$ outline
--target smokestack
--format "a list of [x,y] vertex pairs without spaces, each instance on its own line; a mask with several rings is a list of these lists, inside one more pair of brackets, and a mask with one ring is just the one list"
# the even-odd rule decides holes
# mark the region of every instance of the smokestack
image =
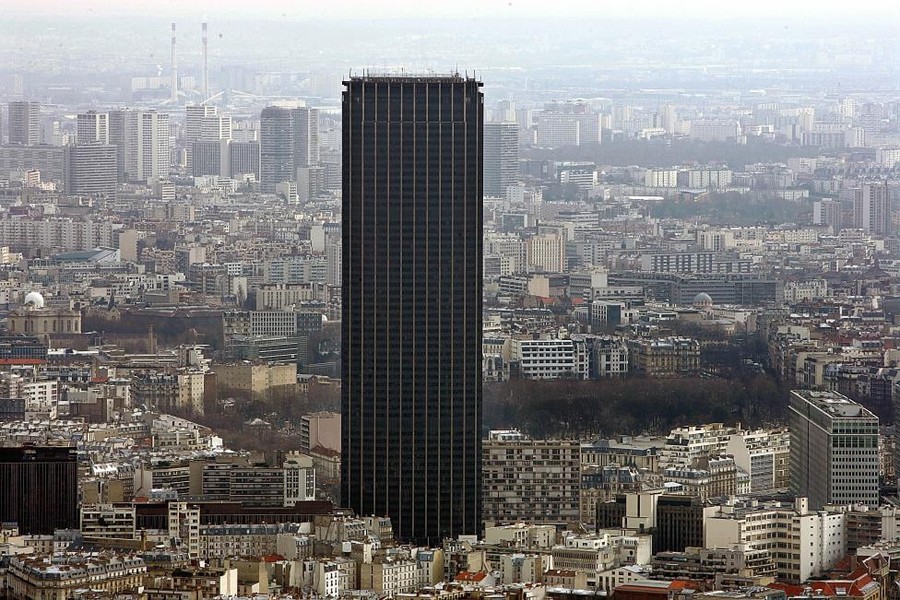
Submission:
[[209,97],[208,63],[208,42],[207,23],[203,21],[202,26],[202,94],[204,103]]
[[176,42],[176,23],[172,22],[171,25],[171,98],[172,103],[177,103],[178,89],[178,74],[177,65]]

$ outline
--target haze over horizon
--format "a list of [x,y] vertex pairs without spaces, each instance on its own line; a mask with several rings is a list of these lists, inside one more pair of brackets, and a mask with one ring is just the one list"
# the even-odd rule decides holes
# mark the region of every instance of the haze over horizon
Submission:
[[750,3],[724,3],[711,0],[691,0],[675,3],[664,0],[638,0],[626,3],[598,3],[585,0],[575,0],[550,6],[536,0],[462,0],[455,2],[426,2],[378,0],[362,3],[338,0],[314,8],[300,3],[289,3],[282,0],[261,0],[251,3],[235,0],[188,2],[166,0],[149,5],[142,0],[84,0],[69,4],[48,0],[4,0],[4,9],[8,17],[28,15],[74,17],[98,14],[124,16],[155,16],[175,18],[238,18],[299,20],[347,18],[380,19],[411,18],[581,18],[632,19],[707,20],[770,17],[815,19],[836,17],[842,20],[876,16],[883,20],[900,17],[900,10],[896,3],[879,0],[853,3],[851,11],[847,3],[834,0],[817,2],[814,9],[804,2],[788,3],[766,0]]

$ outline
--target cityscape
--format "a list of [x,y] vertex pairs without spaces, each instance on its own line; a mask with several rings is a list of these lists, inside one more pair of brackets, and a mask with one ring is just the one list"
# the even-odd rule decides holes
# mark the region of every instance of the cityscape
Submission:
[[900,600],[900,185],[900,12],[879,3],[737,4],[641,0],[626,6],[573,0],[554,7],[529,0],[307,5],[279,0],[199,2],[5,0],[0,32],[0,600]]

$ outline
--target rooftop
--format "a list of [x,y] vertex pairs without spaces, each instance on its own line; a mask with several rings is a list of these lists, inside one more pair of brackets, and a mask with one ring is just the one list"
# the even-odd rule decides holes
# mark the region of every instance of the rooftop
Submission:
[[876,418],[874,414],[860,404],[849,398],[837,392],[831,391],[805,390],[795,390],[791,393],[808,402],[820,410],[836,417],[845,417]]

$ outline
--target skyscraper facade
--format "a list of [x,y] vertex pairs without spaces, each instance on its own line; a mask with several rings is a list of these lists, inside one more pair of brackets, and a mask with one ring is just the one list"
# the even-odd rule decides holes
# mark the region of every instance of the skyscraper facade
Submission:
[[89,111],[85,113],[79,113],[76,118],[76,140],[79,145],[91,144],[92,143],[109,144],[109,114],[93,111]]
[[400,539],[427,544],[439,544],[444,537],[479,533],[481,514],[481,318],[483,155],[483,97],[478,80],[457,75],[446,77],[354,77],[343,83],[343,160],[342,503],[363,515],[388,515]]
[[115,199],[117,190],[117,155],[116,146],[102,143],[91,143],[68,146],[66,154],[66,165],[65,192],[70,195],[99,196]]
[[[190,105],[185,107],[186,114],[185,123],[185,148],[186,168],[197,176],[197,171],[193,169],[194,142],[218,142],[232,139],[232,120],[230,116],[218,115],[217,107],[210,105]],[[216,173],[199,173],[203,175],[210,174],[218,174],[218,170]]]
[[8,104],[8,139],[10,144],[19,145],[35,145],[40,143],[40,102],[16,101]]
[[267,107],[261,112],[260,123],[260,173],[261,191],[269,193],[273,193],[277,184],[286,181],[291,181],[295,179],[293,152],[293,119],[290,109],[279,107]]
[[262,111],[260,121],[260,166],[261,188],[263,192],[272,193],[280,182],[297,182],[297,169],[319,164],[319,130],[317,109],[305,107],[299,108],[287,108],[271,106]]
[[791,491],[798,496],[808,497],[810,509],[819,510],[826,504],[844,505],[857,503],[877,506],[880,498],[879,477],[880,463],[878,446],[879,430],[879,419],[865,407],[836,392],[826,391],[800,390],[791,392],[789,401],[790,459]]
[[300,168],[317,165],[319,161],[319,137],[318,110],[314,108],[302,107],[293,110],[294,143],[295,163],[296,168]]
[[879,235],[890,235],[892,231],[891,207],[889,190],[886,182],[871,182],[853,190],[853,210],[855,226],[869,233]]
[[518,140],[519,132],[517,122],[490,122],[484,124],[484,192],[487,197],[506,197],[507,188],[515,184],[518,176]]
[[0,521],[17,523],[21,534],[53,534],[55,529],[76,528],[78,524],[77,452],[75,448],[61,447],[27,447],[0,448]]
[[117,146],[117,157],[120,178],[126,181],[145,182],[151,178],[168,179],[171,160],[171,141],[169,128],[169,115],[152,110],[142,111],[121,110],[109,112],[109,143]]

